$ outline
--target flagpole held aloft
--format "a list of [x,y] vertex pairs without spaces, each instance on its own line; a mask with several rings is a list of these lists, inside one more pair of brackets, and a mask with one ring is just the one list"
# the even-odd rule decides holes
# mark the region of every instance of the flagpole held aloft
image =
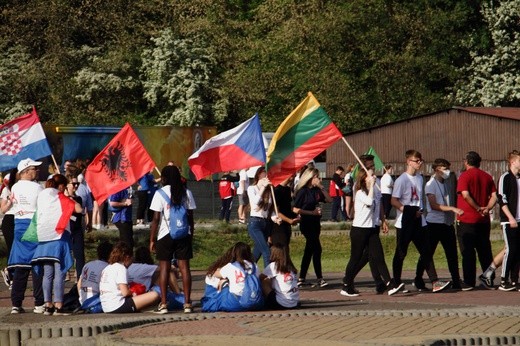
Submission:
[[343,136],[342,139],[347,146],[358,162],[363,169],[364,171],[368,173],[368,171],[364,164],[362,162],[359,157],[350,145]]

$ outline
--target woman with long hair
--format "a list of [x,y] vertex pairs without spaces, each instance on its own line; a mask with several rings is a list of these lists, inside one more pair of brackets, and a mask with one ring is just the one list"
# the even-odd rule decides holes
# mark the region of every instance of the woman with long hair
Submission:
[[[182,181],[179,169],[175,166],[165,166],[161,172],[161,178],[163,187],[155,193],[151,203],[150,209],[154,211],[150,234],[150,251],[155,252],[159,263],[159,284],[161,291],[161,301],[155,312],[161,314],[168,313],[167,291],[170,274],[172,260],[176,258],[182,277],[183,291],[185,300],[184,309],[184,313],[191,313],[193,309],[191,301],[191,292],[192,280],[190,268],[190,259],[193,258],[193,244],[194,225],[193,210],[197,208],[191,191],[186,188]],[[189,234],[183,238],[177,239],[173,239],[170,235],[170,216],[169,209],[181,205],[183,205],[187,211],[189,227]],[[163,197],[163,194],[167,196],[168,200]]]
[[255,174],[253,184],[248,187],[247,191],[250,204],[250,217],[248,225],[248,232],[254,243],[253,256],[256,263],[262,255],[265,268],[269,264],[270,252],[268,242],[271,234],[272,226],[272,222],[270,218],[273,209],[273,205],[271,197],[270,182],[267,177],[265,167],[259,167]]
[[318,169],[312,168],[306,170],[302,175],[295,189],[295,197],[293,211],[301,216],[300,226],[300,230],[306,239],[305,249],[303,254],[298,282],[299,287],[305,284],[307,272],[312,258],[314,268],[317,278],[316,286],[323,287],[329,285],[323,278],[321,260],[322,249],[320,241],[321,223],[322,210],[319,203],[326,202],[330,203],[332,199],[322,185]]
[[282,243],[276,243],[271,248],[271,263],[264,270],[260,277],[262,281],[262,290],[266,298],[265,302],[266,308],[275,310],[296,308],[299,304],[299,290],[297,284],[297,270],[292,262],[289,253],[289,247]]
[[[56,219],[56,216],[49,213],[60,205],[63,207],[61,218],[67,213],[66,201],[69,199],[70,204],[73,209],[68,217],[72,216],[72,211],[78,213],[82,212],[81,205],[65,195],[68,180],[64,175],[56,174],[46,181],[45,189],[38,194],[36,216],[37,223],[36,227],[39,235],[43,233],[45,229],[54,229],[56,236],[51,240],[39,242],[32,259],[31,263],[34,265],[41,265],[43,268],[43,279],[42,284],[44,299],[44,315],[64,315],[68,314],[63,310],[64,286],[65,278],[67,271],[73,266],[73,260],[70,249],[71,236],[70,223],[67,221],[63,231],[61,223]],[[59,231],[63,232],[60,237]]]
[[[238,242],[214,262],[208,269],[206,277],[206,287],[204,297],[201,299],[202,311],[207,312],[226,311],[230,312],[241,311],[245,311],[262,308],[260,306],[250,307],[246,307],[240,304],[240,298],[243,294],[245,285],[245,279],[246,275],[254,275],[259,278],[258,268],[254,261],[250,246],[242,242]],[[259,286],[258,295],[263,295]]]
[[137,312],[146,307],[152,305],[157,302],[159,296],[156,292],[152,291],[137,295],[133,294],[129,286],[127,268],[132,264],[133,260],[132,249],[124,242],[118,242],[114,246],[109,258],[108,264],[102,272],[99,286],[100,294],[100,300],[104,313],[128,313]]

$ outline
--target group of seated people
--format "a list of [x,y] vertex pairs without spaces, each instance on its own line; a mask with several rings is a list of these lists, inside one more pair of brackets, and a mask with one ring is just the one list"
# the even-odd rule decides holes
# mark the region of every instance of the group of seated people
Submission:
[[[290,309],[299,306],[299,292],[297,284],[297,271],[290,258],[288,247],[281,244],[273,244],[271,251],[271,262],[261,273],[252,257],[251,247],[241,241],[230,248],[209,267],[205,280],[206,285],[204,297],[200,300],[202,312],[229,311],[246,311],[264,309]],[[137,312],[157,304],[160,298],[160,289],[158,283],[159,270],[157,265],[153,264],[153,260],[148,249],[144,247],[138,248],[134,256],[130,247],[123,242],[119,242],[113,246],[108,242],[101,242],[97,249],[98,259],[90,262],[85,265],[77,284],[81,307],[78,311],[85,312],[126,313]],[[181,310],[185,299],[177,284],[178,270],[172,270],[169,278],[168,311]]]

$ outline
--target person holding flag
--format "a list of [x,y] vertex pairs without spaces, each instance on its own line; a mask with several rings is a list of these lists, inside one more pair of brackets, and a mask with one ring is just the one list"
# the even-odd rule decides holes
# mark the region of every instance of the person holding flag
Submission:
[[22,306],[27,286],[28,278],[32,268],[33,291],[35,302],[34,313],[43,313],[44,307],[43,308],[42,276],[30,266],[37,243],[21,240],[29,226],[36,210],[37,198],[39,193],[43,190],[42,186],[35,181],[37,177],[39,168],[42,162],[27,158],[20,161],[17,166],[19,174],[19,179],[13,186],[11,192],[10,201],[14,215],[14,221],[15,225],[13,245],[8,260],[8,269],[14,269],[12,281],[11,299],[12,305],[11,314],[17,314],[25,312]]
[[82,213],[82,207],[70,197],[65,195],[68,180],[63,174],[57,174],[47,180],[45,189],[39,193],[37,200],[37,208],[36,215],[23,239],[28,239],[35,223],[38,243],[31,263],[36,266],[36,270],[43,268],[43,279],[42,283],[44,299],[44,315],[67,315],[63,308],[65,275],[73,264],[73,260],[70,247],[71,239],[70,220],[73,212]]

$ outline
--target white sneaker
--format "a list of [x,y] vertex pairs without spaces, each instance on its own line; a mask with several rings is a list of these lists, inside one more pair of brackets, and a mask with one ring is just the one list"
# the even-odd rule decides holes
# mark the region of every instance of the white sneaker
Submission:
[[400,283],[399,285],[392,285],[393,287],[388,289],[388,295],[391,296],[395,294],[404,289],[405,286],[404,283]]
[[33,310],[33,313],[38,314],[43,314],[45,310],[45,306],[43,305],[39,306],[35,306]]

